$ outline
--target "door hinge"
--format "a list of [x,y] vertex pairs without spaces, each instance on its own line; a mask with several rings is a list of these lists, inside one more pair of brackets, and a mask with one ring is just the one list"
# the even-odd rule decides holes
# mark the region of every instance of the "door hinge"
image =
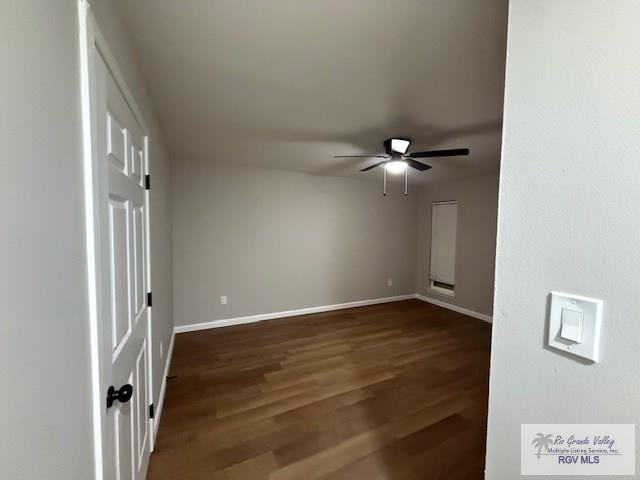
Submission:
[[149,417],[150,419],[154,419],[155,412],[154,409],[154,404],[151,404],[149,407]]
[[144,182],[145,190],[150,190],[150,176],[148,173],[145,177]]
[[147,295],[147,305],[148,307],[152,307],[152,292],[148,292]]

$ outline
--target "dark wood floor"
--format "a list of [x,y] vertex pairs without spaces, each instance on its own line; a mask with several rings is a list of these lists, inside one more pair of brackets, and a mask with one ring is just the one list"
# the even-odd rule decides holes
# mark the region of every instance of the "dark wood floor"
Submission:
[[320,479],[483,479],[490,339],[490,326],[484,322],[415,300],[178,335],[157,444],[150,463],[149,480]]

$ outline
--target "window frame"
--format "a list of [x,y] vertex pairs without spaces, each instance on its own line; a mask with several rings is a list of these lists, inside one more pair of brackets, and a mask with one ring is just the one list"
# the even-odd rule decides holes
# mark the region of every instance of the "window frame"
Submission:
[[[428,275],[429,284],[428,289],[433,293],[446,296],[454,299],[456,295],[456,281],[452,284],[432,279],[432,271],[431,273],[432,266],[433,244],[434,215],[435,207],[443,205],[456,205],[456,230],[455,234],[456,240],[454,248],[455,255],[454,258],[454,271],[455,269],[455,259],[457,256],[457,236],[458,224],[459,204],[457,200],[447,200],[443,201],[436,201],[431,203],[431,208],[430,245],[429,252]],[[451,289],[437,285],[438,283],[442,284],[451,285]]]

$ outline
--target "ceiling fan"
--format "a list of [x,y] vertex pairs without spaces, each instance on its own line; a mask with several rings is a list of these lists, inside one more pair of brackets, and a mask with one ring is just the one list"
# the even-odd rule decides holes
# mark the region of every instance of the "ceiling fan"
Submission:
[[398,174],[405,173],[405,195],[408,195],[408,167],[421,171],[425,171],[432,168],[431,166],[416,160],[416,158],[427,158],[457,156],[464,156],[470,153],[469,149],[465,148],[440,150],[434,150],[419,152],[407,153],[412,140],[401,138],[389,138],[383,142],[386,153],[385,155],[335,155],[334,158],[379,158],[386,159],[360,170],[362,172],[370,170],[379,166],[384,166],[384,176],[383,193],[386,197],[386,173]]

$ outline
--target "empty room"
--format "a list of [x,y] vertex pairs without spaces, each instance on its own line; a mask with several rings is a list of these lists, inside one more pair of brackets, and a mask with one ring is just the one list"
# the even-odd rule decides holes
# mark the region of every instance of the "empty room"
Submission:
[[2,182],[0,318],[0,478],[34,480],[203,480],[474,479],[636,477],[640,379],[638,373],[640,246],[640,4],[630,0],[455,0],[340,1],[284,0],[28,0],[2,3]]

